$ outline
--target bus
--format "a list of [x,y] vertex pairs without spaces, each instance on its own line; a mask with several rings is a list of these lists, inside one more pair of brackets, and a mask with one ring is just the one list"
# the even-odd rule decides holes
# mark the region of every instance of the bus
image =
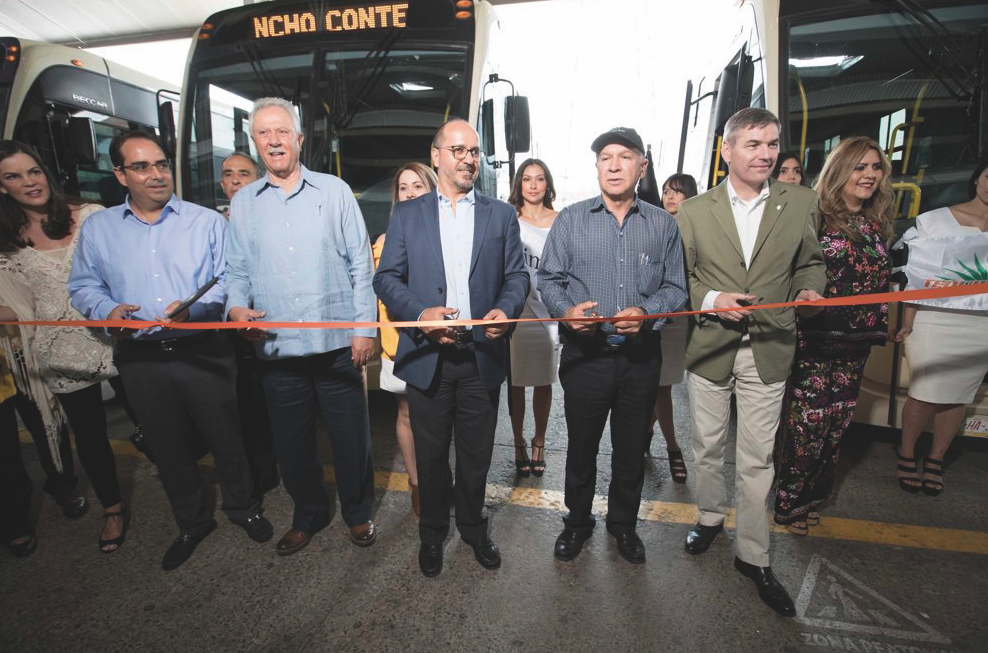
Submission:
[[234,151],[258,158],[248,132],[248,115],[254,100],[268,95],[289,99],[299,110],[305,137],[301,159],[306,168],[338,176],[354,190],[371,238],[385,231],[390,213],[390,181],[397,167],[409,161],[428,162],[432,136],[443,122],[455,116],[473,123],[482,137],[483,158],[477,188],[486,194],[503,197],[507,192],[515,153],[529,150],[528,100],[515,94],[512,83],[499,77],[496,67],[496,19],[488,0],[422,0],[369,4],[324,0],[319,1],[258,3],[223,11],[208,18],[194,38],[188,59],[179,129],[179,189],[183,199],[221,210],[226,202],[219,185],[220,162]]
[[115,179],[109,156],[109,144],[115,134],[127,129],[137,129],[160,134],[173,131],[178,105],[178,88],[83,50],[10,37],[0,37],[0,126],[2,138],[23,142],[35,148],[67,193],[106,206],[118,205],[124,201],[126,191]]
[[[892,163],[897,236],[913,225],[919,213],[968,200],[965,187],[976,161],[988,151],[988,4],[980,0],[931,0],[920,3],[891,0],[832,0],[823,4],[789,0],[741,0],[726,13],[720,51],[711,52],[707,70],[697,71],[687,84],[678,168],[695,176],[702,190],[710,188],[724,180],[727,169],[719,154],[724,125],[731,114],[746,106],[770,108],[783,122],[781,150],[796,152],[811,183],[819,173],[825,158],[842,137],[864,135],[874,138],[886,151]],[[898,428],[909,379],[909,366],[900,346],[875,347],[868,362],[854,421]],[[962,427],[966,435],[988,438],[988,381],[986,377]]]

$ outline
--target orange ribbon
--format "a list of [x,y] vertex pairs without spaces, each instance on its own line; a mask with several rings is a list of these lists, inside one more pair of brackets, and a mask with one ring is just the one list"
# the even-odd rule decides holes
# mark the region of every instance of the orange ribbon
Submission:
[[[610,317],[543,318],[521,318],[501,320],[433,320],[429,321],[367,322],[348,321],[320,322],[249,321],[245,322],[169,322],[145,320],[64,320],[0,321],[0,325],[14,325],[142,329],[156,326],[175,329],[197,330],[254,328],[259,329],[345,329],[389,327],[396,328],[411,327],[486,326],[496,324],[551,321],[562,322],[602,322],[637,321],[738,310],[737,307],[704,311],[685,311],[638,316]],[[988,294],[988,282],[980,283],[966,283],[952,287],[930,288],[827,298],[816,300],[773,303],[746,306],[742,310],[760,310],[807,306],[819,307],[861,305],[895,302],[909,302],[918,300]]]

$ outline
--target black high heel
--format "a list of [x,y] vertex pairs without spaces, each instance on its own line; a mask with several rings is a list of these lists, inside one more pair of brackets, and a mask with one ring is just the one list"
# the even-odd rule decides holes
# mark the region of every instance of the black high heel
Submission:
[[898,473],[910,473],[916,475],[912,477],[899,476],[898,481],[900,488],[905,491],[912,494],[918,493],[922,488],[921,481],[917,474],[916,457],[909,458],[905,457],[897,450],[898,464]]
[[[943,461],[927,457],[924,462],[924,477],[922,481],[922,491],[929,496],[938,496],[942,492],[944,487],[943,480],[943,468],[942,470]],[[935,478],[927,478],[928,475]],[[931,465],[936,465],[932,469]]]
[[[114,539],[105,540],[100,536],[98,540],[98,546],[100,551],[105,554],[113,553],[119,550],[126,538],[126,533],[128,525],[127,520],[127,512],[126,508],[122,508],[116,511],[112,512],[105,511],[101,518],[104,520],[115,517],[119,517],[122,521],[122,529],[120,535]],[[115,546],[111,549],[107,549],[108,546]]]
[[[534,477],[542,477],[546,469],[546,462],[544,458],[544,443],[539,445],[535,444],[533,440],[532,449],[531,472]],[[539,455],[534,454],[537,448],[539,451]]]
[[[516,473],[518,476],[526,478],[530,476],[531,472],[531,462],[525,455],[527,447],[527,443],[522,445],[515,445],[516,455],[515,461]],[[519,452],[526,457],[522,458],[517,457]]]

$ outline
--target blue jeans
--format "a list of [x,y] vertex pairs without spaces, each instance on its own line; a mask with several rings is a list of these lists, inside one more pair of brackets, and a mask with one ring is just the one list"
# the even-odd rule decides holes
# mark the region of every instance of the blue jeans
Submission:
[[321,410],[332,448],[336,481],[343,519],[348,526],[357,526],[370,520],[374,495],[373,463],[367,405],[361,373],[352,366],[351,349],[347,347],[316,355],[262,361],[263,384],[271,421],[275,446],[284,485],[295,504],[292,528],[312,534],[328,525],[330,518],[330,500],[324,483],[323,466],[316,438],[316,415]]

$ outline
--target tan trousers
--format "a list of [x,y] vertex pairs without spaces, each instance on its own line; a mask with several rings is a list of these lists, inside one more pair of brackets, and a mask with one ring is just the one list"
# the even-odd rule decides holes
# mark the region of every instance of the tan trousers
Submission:
[[729,425],[730,398],[733,391],[737,399],[736,488],[737,521],[736,532],[736,554],[742,561],[761,567],[769,566],[769,516],[767,510],[767,499],[774,479],[773,446],[780,420],[785,381],[769,384],[763,383],[758,375],[747,334],[737,354],[731,376],[720,382],[713,382],[692,373],[687,374],[693,419],[693,445],[696,463],[696,488],[700,525],[713,526],[723,522],[728,509],[726,488],[723,470]]

